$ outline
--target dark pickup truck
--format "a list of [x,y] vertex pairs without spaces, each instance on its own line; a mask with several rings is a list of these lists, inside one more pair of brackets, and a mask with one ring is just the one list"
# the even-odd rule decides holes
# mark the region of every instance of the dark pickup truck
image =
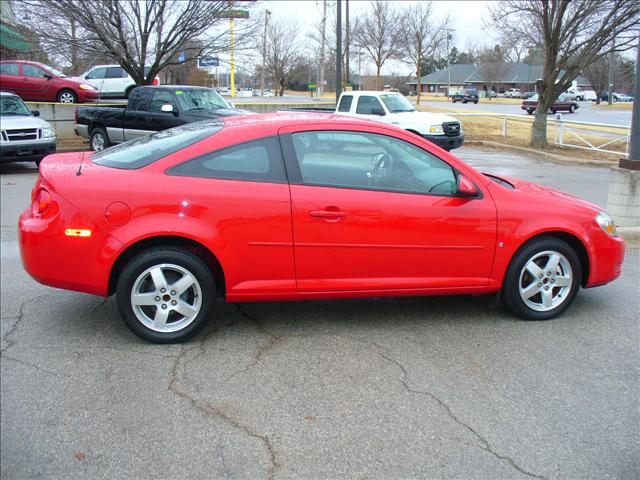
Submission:
[[131,93],[127,105],[95,106],[78,107],[76,111],[75,128],[76,134],[90,139],[90,149],[101,150],[115,144],[184,124],[219,117],[245,114],[250,112],[236,109],[213,89],[201,87],[163,85],[165,86],[137,86]]

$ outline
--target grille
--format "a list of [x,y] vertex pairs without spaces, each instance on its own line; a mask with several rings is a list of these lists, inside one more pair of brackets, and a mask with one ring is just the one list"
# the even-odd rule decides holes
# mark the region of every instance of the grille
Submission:
[[6,135],[9,141],[37,140],[38,138],[38,129],[16,129],[14,130],[6,130]]
[[446,136],[458,136],[460,133],[460,123],[458,122],[446,122],[442,124],[443,128],[443,130]]

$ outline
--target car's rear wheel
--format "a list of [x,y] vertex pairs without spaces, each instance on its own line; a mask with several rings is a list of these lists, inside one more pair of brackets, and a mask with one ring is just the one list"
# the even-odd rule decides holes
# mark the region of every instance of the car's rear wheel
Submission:
[[534,109],[527,109],[527,113],[530,115],[532,115],[534,113]]
[[60,103],[77,103],[77,96],[74,91],[67,89],[63,89],[65,90],[60,91],[57,96],[57,101]]
[[503,296],[506,303],[515,314],[526,320],[545,320],[550,319],[562,313],[573,301],[580,287],[581,273],[581,264],[575,251],[564,241],[551,237],[541,237],[524,246],[514,257],[508,269],[503,286]]
[[478,100],[476,100],[475,99],[474,104],[478,104]]
[[184,341],[197,333],[205,326],[214,306],[215,284],[211,271],[201,259],[191,252],[175,248],[154,248],[138,255],[126,264],[119,277],[116,290],[118,307],[125,324],[137,335],[146,340],[156,343],[172,343]]
[[569,107],[569,113],[574,113],[575,109],[574,105],[572,103]]
[[91,131],[90,138],[90,146],[91,150],[96,151],[101,151],[111,146],[112,144],[109,139],[108,135],[105,130],[101,127],[96,127]]

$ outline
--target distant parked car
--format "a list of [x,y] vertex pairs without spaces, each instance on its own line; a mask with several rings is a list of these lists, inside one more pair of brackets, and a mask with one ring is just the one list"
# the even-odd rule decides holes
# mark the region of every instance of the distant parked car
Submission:
[[66,103],[82,103],[96,100],[99,95],[98,89],[92,83],[80,78],[66,77],[66,75],[52,67],[36,62],[16,60],[0,61],[0,89],[12,92],[20,96],[23,100],[42,101]]
[[[93,67],[85,73],[81,74],[81,78],[91,81],[98,88],[101,97],[128,98],[130,93],[136,84],[132,77],[119,65],[99,65]],[[156,86],[160,84],[159,77],[155,77],[152,84]],[[149,73],[150,67],[145,67],[145,76]]]
[[523,99],[527,99],[532,97],[537,94],[533,91],[523,92],[522,97]]
[[[613,92],[612,95],[612,101],[615,102],[619,101],[619,94],[615,92]],[[604,92],[601,96],[601,100],[603,101],[607,101],[608,103],[608,99],[609,97],[608,92]]]
[[585,101],[594,101],[594,103],[597,99],[597,96],[594,90],[584,90],[583,92]]
[[496,98],[497,96],[496,92],[492,90],[488,90],[490,91],[485,91],[485,97],[488,98]]
[[452,103],[461,102],[464,104],[471,102],[477,104],[479,100],[478,93],[476,89],[465,89],[461,92],[455,93],[451,95]]
[[505,97],[510,98],[521,98],[522,94],[519,88],[509,88],[505,93]]
[[634,99],[635,98],[627,94],[622,93],[618,93],[617,96],[617,101],[624,102],[633,102]]
[[56,139],[53,127],[47,122],[39,118],[38,110],[31,111],[18,95],[6,92],[0,92],[0,162],[33,161],[39,164],[42,158],[56,151]]
[[[570,99],[567,95],[561,94],[549,109],[551,113],[555,113],[559,111],[566,111],[569,113],[574,113],[579,107],[578,103],[574,100]],[[532,97],[523,101],[521,105],[521,110],[526,110],[529,115],[533,114],[537,108],[538,102],[538,96],[537,94]]]

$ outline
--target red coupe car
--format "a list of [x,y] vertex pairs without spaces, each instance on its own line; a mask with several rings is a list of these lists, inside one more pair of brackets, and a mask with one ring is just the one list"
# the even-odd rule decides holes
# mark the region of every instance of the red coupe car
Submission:
[[231,302],[344,298],[348,297],[499,293],[508,306],[524,319],[543,320],[557,316],[569,306],[580,288],[607,284],[620,275],[625,249],[611,218],[592,203],[528,182],[479,173],[451,154],[413,134],[385,124],[341,116],[291,113],[232,117],[183,126],[142,137],[96,153],[86,152],[58,154],[45,157],[32,196],[32,204],[19,218],[20,246],[25,269],[39,282],[56,287],[107,296],[115,293],[122,318],[135,333],[150,341],[162,343],[181,341],[199,332],[212,313],[216,294]]

